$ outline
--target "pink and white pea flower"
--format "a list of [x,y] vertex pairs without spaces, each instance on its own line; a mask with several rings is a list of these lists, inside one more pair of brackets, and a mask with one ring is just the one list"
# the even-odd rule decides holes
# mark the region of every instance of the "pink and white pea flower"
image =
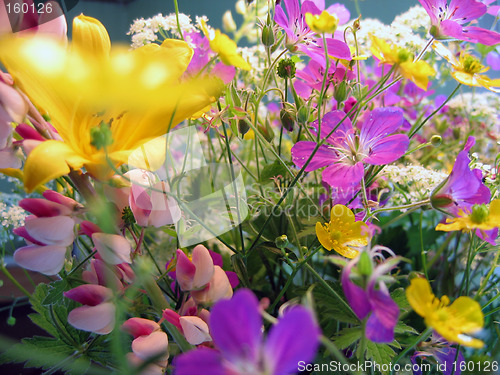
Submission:
[[213,260],[207,248],[202,245],[197,245],[193,250],[191,258],[190,260],[181,249],[177,249],[177,260],[176,264],[175,277],[182,291],[191,291],[204,288],[211,280],[214,274],[214,267]]
[[182,316],[170,309],[164,309],[162,318],[174,325],[185,337],[188,342],[192,345],[199,345],[203,343],[212,341],[209,331],[209,328],[207,322],[198,316]]
[[141,374],[163,374],[164,369],[168,364],[169,353],[168,352],[168,337],[166,333],[162,331],[160,325],[154,321],[142,318],[130,318],[121,325],[122,330],[132,335],[134,339],[132,342],[132,352],[127,355],[130,362],[138,367],[145,361],[157,356],[162,356],[146,368]]
[[83,304],[83,306],[73,309],[68,316],[68,322],[75,328],[85,331],[93,332],[99,334],[108,334],[113,330],[115,323],[115,313],[116,309],[114,304],[111,300],[113,296],[112,290],[104,286],[91,284],[84,284],[63,293],[66,297]]
[[214,272],[212,277],[207,286],[201,290],[191,291],[191,295],[197,304],[210,305],[220,300],[226,299],[230,299],[233,294],[233,289],[226,273],[222,268],[218,266],[214,266]]

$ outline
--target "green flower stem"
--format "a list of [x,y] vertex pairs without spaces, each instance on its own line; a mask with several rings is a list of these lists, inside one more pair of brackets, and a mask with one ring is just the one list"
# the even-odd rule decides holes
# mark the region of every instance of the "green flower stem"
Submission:
[[[420,343],[429,337],[433,331],[433,327],[429,327],[424,331],[420,334],[420,335],[416,337],[414,341],[410,344],[393,359],[391,363],[394,365],[398,363],[406,354]],[[392,370],[390,375],[394,374],[394,370]],[[391,367],[394,368],[394,366]]]
[[[237,189],[236,182],[236,178],[233,164],[231,148],[230,149],[228,134],[227,136],[226,124],[221,120],[226,145],[227,153],[228,160],[230,165],[230,170],[233,188],[236,204],[237,218],[240,237],[241,247],[241,252],[244,256],[245,254],[244,236],[242,226],[242,220],[240,212],[240,208],[239,195]],[[220,101],[217,101],[218,110],[220,111],[222,110],[221,106]]]
[[310,271],[315,278],[338,300],[341,305],[342,305],[349,311],[354,315],[356,315],[355,314],[352,309],[346,301],[328,284],[323,278],[309,263],[305,263],[306,268]]
[[179,10],[178,1],[176,0],[174,0],[174,5],[175,9],[176,19],[178,31],[180,35],[182,40],[184,40],[184,39],[182,31],[180,24],[179,17]]
[[[148,277],[143,281],[143,286],[152,302],[153,306],[156,310],[161,312],[165,309],[170,308],[161,290],[152,276],[148,274]],[[193,348],[193,346],[189,344],[179,330],[173,325],[167,321],[163,321],[163,324],[174,340],[182,351],[185,352]]]
[[323,104],[323,100],[326,92],[327,87],[326,83],[328,79],[328,75],[330,63],[327,46],[325,33],[323,33],[322,36],[324,52],[325,52],[325,71],[323,77],[322,85],[319,98],[318,99],[318,121],[317,142],[320,142],[321,138],[321,108]]
[[405,205],[397,206],[384,207],[376,210],[372,212],[372,216],[381,212],[388,211],[404,210],[405,209],[417,208],[425,205],[430,204],[430,199],[425,200]]
[[346,359],[342,353],[333,342],[326,337],[322,335],[320,338],[320,340],[323,345],[333,356],[339,362],[348,369],[347,372],[349,374],[357,374],[357,372],[354,372],[350,370],[349,362]]
[[20,284],[8,270],[2,258],[0,266],[0,269],[9,280],[24,294],[29,298],[31,298],[31,294]]
[[496,253],[490,269],[486,276],[482,281],[478,290],[474,298],[476,300],[477,300],[481,297],[484,292],[484,290],[486,287],[498,264],[499,257],[500,255],[500,251],[496,251]]
[[462,85],[460,82],[453,91],[442,104],[427,117],[418,125],[413,129],[411,129],[408,135],[410,139],[426,124],[428,120],[429,120],[446,105],[451,98],[452,98]]
[[[349,115],[362,106],[362,104],[366,98],[375,88],[384,84],[393,72],[394,66],[382,79],[379,83],[371,88],[351,109],[339,122],[315,147],[306,161],[304,165],[295,176],[283,194],[273,208],[270,215],[268,217],[250,247],[248,251],[251,251],[257,244],[264,230],[274,215],[276,210],[281,204],[296,184],[305,171],[305,170],[319,149],[326,141],[337,129]],[[292,176],[293,175],[286,164],[276,155]],[[255,132],[259,135],[256,126],[251,125]],[[383,92],[388,86],[383,90],[379,90],[378,93]]]
[[359,347],[358,345],[358,350],[356,354],[359,360],[363,363],[365,359],[365,354],[367,345],[366,328],[367,319],[363,319],[362,324],[362,332]]

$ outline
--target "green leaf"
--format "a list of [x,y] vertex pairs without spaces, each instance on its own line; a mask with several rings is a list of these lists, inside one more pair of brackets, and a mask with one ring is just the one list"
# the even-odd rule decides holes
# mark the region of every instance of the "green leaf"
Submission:
[[54,304],[62,300],[63,298],[63,292],[69,289],[70,289],[70,287],[66,280],[60,280],[49,284],[49,288],[46,296],[41,303],[43,305],[49,305]]
[[[376,364],[380,366],[380,371],[383,375],[387,375],[391,372],[389,371],[390,365],[392,359],[396,354],[394,350],[390,346],[386,344],[379,344],[368,341],[367,344],[367,350],[366,354],[367,358],[373,360]],[[386,368],[387,368],[387,371],[381,371]]]
[[412,327],[400,321],[399,321],[395,327],[395,333],[398,334],[418,334],[418,331],[417,331]]
[[[318,309],[318,316],[323,320],[327,320],[334,319],[338,321],[355,324],[359,324],[359,320],[351,310],[350,310],[333,295],[334,294],[321,284],[314,284],[316,285],[313,291],[314,298]],[[339,282],[326,281],[342,300],[347,303]]]
[[337,347],[342,350],[357,342],[361,337],[362,332],[361,327],[355,327],[351,328],[346,328],[340,331],[338,336],[334,337],[333,340]]
[[288,172],[283,164],[277,160],[276,160],[271,164],[269,164],[264,167],[261,173],[260,180],[260,182],[266,184],[264,183],[272,182],[272,178],[280,175],[283,176],[287,176]]
[[398,306],[402,311],[404,313],[405,313],[412,310],[411,306],[408,301],[406,297],[406,293],[405,289],[401,288],[397,288],[391,293],[391,297]]

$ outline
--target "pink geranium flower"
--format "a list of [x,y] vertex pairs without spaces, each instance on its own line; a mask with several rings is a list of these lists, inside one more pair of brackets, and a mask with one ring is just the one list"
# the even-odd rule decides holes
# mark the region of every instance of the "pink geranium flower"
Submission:
[[477,26],[470,26],[471,22],[483,16],[488,10],[487,5],[480,1],[476,0],[451,0],[448,5],[448,0],[419,0],[419,1],[431,18],[431,28],[430,33],[437,39],[454,39],[461,40],[488,45],[494,45],[500,43],[500,33],[482,28]]
[[[326,167],[322,174],[323,181],[333,187],[337,187],[346,190],[350,188],[357,188],[364,174],[364,164],[381,165],[390,163],[401,157],[407,149],[409,144],[409,136],[402,134],[392,134],[400,128],[404,120],[402,111],[398,108],[378,108],[365,115],[365,120],[360,127],[360,131],[354,128],[349,118],[345,118],[345,112],[337,110],[326,113],[321,122],[321,137],[325,138],[338,124],[338,127],[319,148],[304,171],[312,171]],[[299,167],[303,167],[316,146],[316,141],[300,141],[293,146],[292,151],[293,162]],[[318,121],[312,122],[313,132],[318,130]]]

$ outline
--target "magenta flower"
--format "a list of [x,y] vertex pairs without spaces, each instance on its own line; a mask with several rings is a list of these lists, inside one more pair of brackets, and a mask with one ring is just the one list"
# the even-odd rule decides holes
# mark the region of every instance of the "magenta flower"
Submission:
[[437,39],[454,39],[463,40],[475,43],[481,43],[487,45],[494,45],[500,43],[500,33],[482,28],[477,26],[465,26],[484,15],[488,11],[487,7],[483,2],[476,0],[451,0],[449,4],[447,0],[419,0],[419,1],[431,18],[431,28],[430,33]]
[[[321,137],[324,138],[340,123],[334,133],[328,137],[325,144],[321,145],[309,164],[305,167],[305,171],[312,171],[326,167],[322,174],[322,179],[331,186],[343,189],[355,188],[360,182],[364,173],[364,164],[379,165],[391,163],[401,157],[408,148],[409,140],[405,134],[392,134],[400,128],[404,120],[402,111],[398,108],[378,108],[367,114],[359,132],[354,128],[349,118],[342,120],[345,116],[345,112],[337,110],[326,113],[321,122]],[[316,146],[316,142],[310,141],[300,141],[291,148],[294,165],[302,168]],[[312,123],[313,131],[317,130],[318,124],[316,120]]]
[[[370,340],[377,343],[391,343],[394,339],[394,330],[398,321],[399,313],[399,306],[392,300],[387,288],[383,282],[378,282],[378,278],[392,269],[400,259],[392,258],[377,266],[369,278],[365,289],[351,281],[350,276],[352,269],[359,261],[361,257],[357,257],[349,262],[344,268],[341,278],[342,287],[347,300],[357,317],[362,320],[368,317],[366,324],[366,337]],[[375,288],[378,283],[378,289]],[[376,256],[376,253],[371,254]]]
[[[413,365],[417,365],[417,358],[420,357],[426,358],[427,357],[434,357],[441,366],[443,375],[450,375],[453,373],[457,375],[461,375],[461,371],[460,367],[465,362],[463,354],[459,351],[457,358],[457,349],[451,347],[450,343],[445,340],[434,332],[430,341],[420,344],[421,349],[415,352],[410,359]],[[413,371],[413,375],[422,375],[421,366],[414,366]],[[455,362],[455,357],[456,359],[456,365]]]
[[444,209],[454,215],[458,214],[459,209],[470,211],[473,204],[486,204],[490,202],[491,197],[491,193],[488,187],[486,187],[482,181],[482,172],[479,168],[471,170],[469,166],[471,160],[468,155],[469,151],[475,144],[475,137],[469,137],[463,149],[458,155],[449,177],[434,190],[431,195],[431,203],[436,208]]
[[[286,32],[286,45],[291,51],[295,51],[299,50],[305,53],[311,54],[317,59],[324,63],[325,61],[322,39],[316,39],[316,33],[310,29],[305,20],[305,14],[310,13],[314,15],[319,15],[324,8],[324,1],[303,1],[301,6],[299,0],[284,0],[285,7],[287,11],[288,17],[281,6],[276,6],[274,20]],[[327,38],[328,48],[329,55],[339,59],[351,59],[350,49],[343,41],[335,39]],[[346,8],[339,4],[333,4],[327,11],[335,13],[338,12],[337,16],[340,24],[348,22],[350,15]],[[322,6],[322,10],[317,5]]]
[[320,330],[310,312],[302,306],[290,308],[271,330],[267,340],[263,340],[262,327],[262,319],[259,312],[259,302],[251,291],[243,289],[238,291],[231,300],[221,301],[213,307],[210,318],[210,330],[216,349],[199,348],[178,356],[174,361],[175,375],[188,375],[202,373],[208,375],[237,375],[252,374],[283,375],[297,372],[297,365],[300,361],[309,362],[314,358],[319,342]]

